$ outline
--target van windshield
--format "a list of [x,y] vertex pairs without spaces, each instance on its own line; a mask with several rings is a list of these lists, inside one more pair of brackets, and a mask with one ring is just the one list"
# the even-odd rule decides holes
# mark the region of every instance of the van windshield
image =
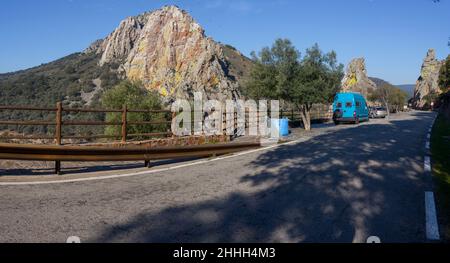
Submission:
[[352,107],[352,102],[346,102],[346,107]]

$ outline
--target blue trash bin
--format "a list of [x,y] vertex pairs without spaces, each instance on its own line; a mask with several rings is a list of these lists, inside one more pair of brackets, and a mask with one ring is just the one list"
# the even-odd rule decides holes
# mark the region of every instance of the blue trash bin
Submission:
[[289,121],[288,118],[284,118],[282,119],[271,119],[271,125],[279,132],[279,136],[288,136],[289,134],[289,124],[288,126]]
[[288,136],[289,134],[289,122],[288,118],[282,118],[284,119],[280,119],[280,125],[279,123],[280,136]]

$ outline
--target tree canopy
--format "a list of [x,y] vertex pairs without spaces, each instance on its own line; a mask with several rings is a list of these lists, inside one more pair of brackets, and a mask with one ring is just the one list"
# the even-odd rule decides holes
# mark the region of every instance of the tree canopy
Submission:
[[[155,92],[144,89],[142,83],[138,82],[132,82],[128,80],[124,80],[103,94],[102,99],[102,103],[104,107],[112,109],[121,109],[125,104],[129,110],[130,109],[158,110],[162,109],[162,104],[159,95]],[[160,124],[148,124],[144,125],[127,125],[127,134],[136,134],[156,132],[164,132],[167,126]],[[145,121],[164,121],[166,117],[164,113],[135,113],[129,112],[126,119],[130,122]],[[108,113],[106,116],[106,121],[111,122],[121,122],[121,113]],[[108,126],[105,131],[108,135],[116,135],[120,134],[120,127],[114,126]]]
[[439,85],[440,89],[444,92],[447,92],[450,88],[450,54],[446,59],[443,65],[440,70],[439,79]]
[[302,58],[300,53],[288,39],[277,39],[272,46],[263,48],[258,54],[252,51],[252,58],[256,65],[253,69],[250,75],[250,79],[246,86],[246,91],[245,95],[253,99],[279,99],[289,103],[301,111],[305,129],[310,129],[310,111],[313,104],[320,103],[327,103],[331,102],[334,96],[338,91],[340,86],[340,82],[343,76],[343,65],[337,63],[337,56],[335,52],[323,53],[317,43],[306,50],[305,54]]
[[368,100],[374,102],[378,102],[384,105],[388,110],[388,111],[393,110],[397,111],[404,106],[407,101],[408,95],[406,92],[395,86],[388,83],[384,83],[377,88],[372,90],[371,91],[368,96]]

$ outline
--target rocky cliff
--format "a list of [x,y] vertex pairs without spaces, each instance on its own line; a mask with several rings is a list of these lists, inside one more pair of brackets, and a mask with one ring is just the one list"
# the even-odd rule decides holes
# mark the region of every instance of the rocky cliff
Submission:
[[440,69],[444,62],[437,60],[434,49],[429,49],[421,67],[421,72],[416,84],[414,92],[414,96],[412,102],[414,108],[421,109],[427,106],[428,103],[431,103],[427,97],[428,95],[432,96],[434,94],[440,94],[441,92],[438,85],[439,73]]
[[198,91],[203,92],[205,98],[222,100],[236,98],[240,96],[237,79],[229,73],[230,65],[224,54],[223,46],[206,36],[201,26],[186,12],[174,6],[166,6],[161,9],[134,17],[130,17],[122,21],[117,29],[104,39],[96,42],[84,52],[94,52],[102,55],[99,64],[120,63],[119,71],[129,79],[142,81],[146,88],[156,90],[165,98],[167,102],[177,98],[187,98],[192,97],[193,92]]
[[362,94],[367,97],[369,92],[377,87],[375,83],[368,78],[364,58],[356,58],[351,61],[347,67],[345,75],[342,81],[342,91],[347,92],[358,92]]

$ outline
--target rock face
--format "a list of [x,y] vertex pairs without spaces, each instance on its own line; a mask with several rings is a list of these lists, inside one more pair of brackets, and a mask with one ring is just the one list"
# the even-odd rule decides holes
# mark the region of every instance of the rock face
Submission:
[[147,89],[157,90],[167,102],[177,98],[189,98],[193,96],[193,92],[198,91],[204,93],[204,98],[223,100],[240,98],[236,79],[228,74],[229,65],[224,55],[222,46],[206,36],[203,29],[189,14],[175,6],[166,6],[161,9],[134,17],[130,17],[122,21],[117,29],[102,41],[94,43],[86,52],[95,52],[101,54],[100,65],[108,63],[119,63],[121,72],[129,79],[142,81]]
[[377,88],[376,84],[368,78],[364,58],[356,58],[351,61],[347,67],[345,75],[342,81],[341,87],[343,92],[358,92],[363,94],[366,98],[371,89]]
[[434,49],[429,49],[425,58],[423,62],[420,75],[416,83],[416,86],[414,92],[414,96],[412,102],[414,108],[421,109],[427,106],[426,96],[430,94],[440,94],[441,92],[438,85],[439,73],[440,69],[444,62],[437,60]]

